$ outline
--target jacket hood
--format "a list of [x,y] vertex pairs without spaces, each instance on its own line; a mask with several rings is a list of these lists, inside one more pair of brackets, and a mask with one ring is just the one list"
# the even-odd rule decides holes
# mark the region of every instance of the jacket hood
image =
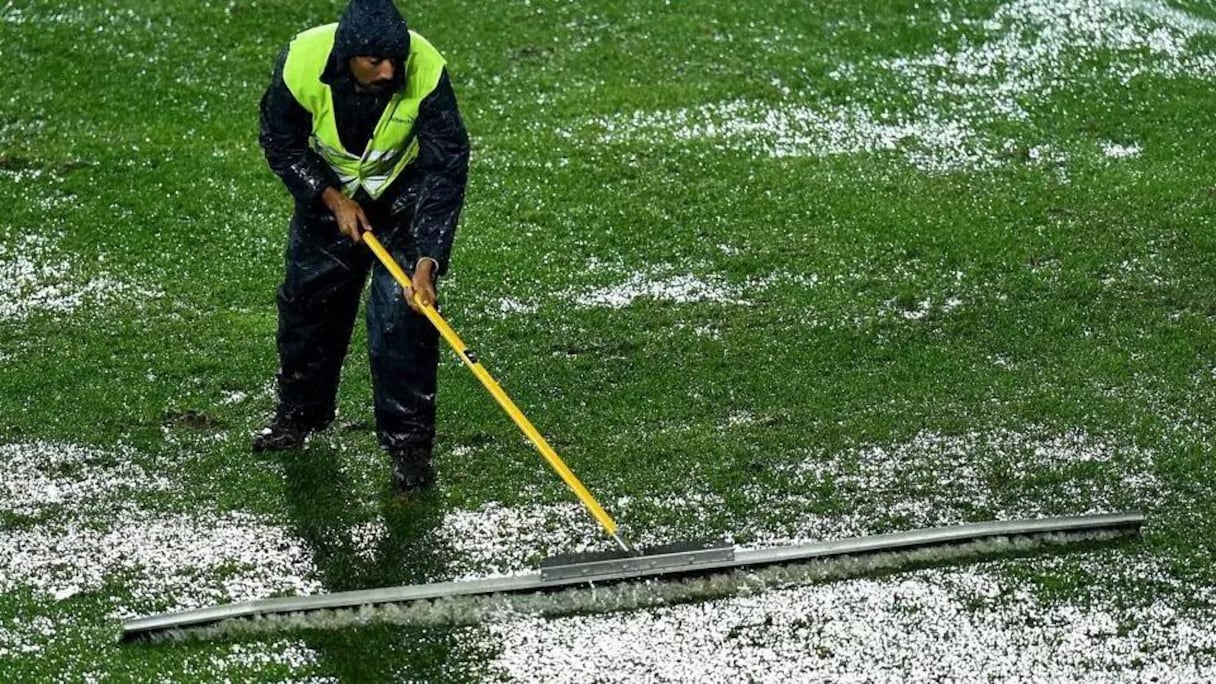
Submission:
[[336,33],[334,46],[321,80],[329,85],[349,75],[348,60],[356,56],[371,56],[396,60],[400,66],[407,60],[410,48],[410,36],[405,18],[391,0],[352,0],[341,15]]

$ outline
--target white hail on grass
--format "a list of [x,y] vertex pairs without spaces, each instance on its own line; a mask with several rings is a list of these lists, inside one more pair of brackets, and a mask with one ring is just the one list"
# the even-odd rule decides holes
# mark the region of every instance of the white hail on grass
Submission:
[[130,597],[117,599],[116,612],[124,617],[151,609],[187,609],[215,603],[258,599],[282,592],[306,594],[320,591],[309,552],[290,531],[245,513],[182,515],[159,515],[128,505],[111,520],[58,520],[10,530],[0,539],[0,593],[29,587],[41,595],[62,600],[84,592],[96,592],[113,580],[124,580]]
[[716,276],[702,278],[688,274],[666,275],[657,275],[634,273],[627,280],[617,285],[576,292],[567,292],[565,296],[580,307],[589,308],[601,307],[610,308],[624,308],[637,300],[646,298],[675,303],[711,302],[725,304],[743,304],[726,281]]
[[[877,579],[856,579],[766,592],[756,595],[632,612],[547,619],[519,619],[493,623],[488,628],[501,649],[494,665],[513,680],[556,682],[594,681],[801,682],[938,682],[996,678],[1002,681],[1163,681],[1198,682],[1216,679],[1216,636],[1207,626],[1214,617],[1211,610],[1186,610],[1184,593],[1145,605],[1121,600],[1117,592],[1095,587],[1087,604],[1053,603],[1037,598],[1024,581],[1007,577],[1003,572],[1035,563],[1015,560],[966,567],[918,571]],[[1147,573],[1163,573],[1164,560],[1139,561],[1119,551],[1096,552],[1080,563],[1106,582],[1118,575],[1131,582]]]
[[215,602],[261,598],[283,590],[310,593],[320,590],[308,552],[289,530],[244,512],[158,515],[141,507],[131,496],[171,490],[174,482],[166,475],[152,474],[139,464],[138,454],[126,447],[106,450],[65,443],[35,442],[0,445],[0,462],[5,463],[5,477],[0,480],[0,511],[29,519],[0,535],[0,593],[25,587],[58,600],[102,588],[110,579],[127,579],[133,604],[189,608]]
[[[1158,498],[1163,487],[1154,474],[1154,452],[1079,430],[1057,433],[1034,427],[1018,431],[1003,429],[950,436],[924,430],[903,443],[863,445],[834,453],[817,452],[778,470],[788,495],[770,498],[766,503],[767,518],[778,522],[759,528],[749,540],[749,546],[764,547],[892,531],[873,527],[884,518],[900,518],[908,528],[937,527],[973,520],[973,510],[991,510],[998,519],[1034,518],[1045,515],[1097,513],[1144,505]],[[796,492],[815,491],[828,482],[851,511],[841,515],[816,514],[818,500]],[[1014,501],[995,496],[996,489],[1036,478],[1043,480]],[[746,488],[747,495],[756,498],[762,493]]]
[[[1140,77],[1209,79],[1216,74],[1216,55],[1193,47],[1196,38],[1216,36],[1216,23],[1154,0],[1014,0],[1000,4],[989,18],[979,21],[944,22],[959,40],[944,39],[933,52],[843,65],[829,76],[853,84],[853,98],[842,104],[828,104],[815,92],[794,93],[777,102],[737,99],[678,109],[608,116],[591,120],[606,140],[715,140],[731,148],[774,157],[839,155],[885,151],[899,153],[913,166],[931,172],[991,168],[1018,157],[1017,150],[1026,150],[1030,162],[1050,165],[1066,180],[1064,151],[1044,152],[1043,141],[1002,139],[990,131],[995,124],[1015,124],[1026,121],[1054,96],[1098,76],[1125,86]],[[900,113],[865,101],[881,102],[890,91],[907,91],[913,105]],[[861,85],[858,73],[876,73],[876,85]],[[1105,60],[1100,73],[1094,73],[1093,60]]]
[[[679,271],[689,268],[668,264],[657,264],[645,273],[635,272],[622,282],[602,287],[569,288],[558,295],[582,308],[624,308],[638,300],[647,298],[663,302],[682,304],[702,302],[730,305],[745,305],[749,303],[745,295],[765,292],[778,288],[814,289],[821,284],[817,274],[803,274],[780,271],[770,272],[761,277],[751,278],[741,285],[734,284],[724,276],[715,274],[701,277]],[[538,309],[537,304],[507,297],[489,305],[487,312],[490,316],[501,317],[517,314],[534,314]],[[699,326],[692,331],[697,335],[717,338],[721,333],[707,326]],[[606,271],[599,262],[589,261],[583,272],[601,272]],[[696,270],[706,270],[702,264]]]
[[94,508],[119,497],[144,492],[162,491],[170,487],[170,480],[164,476],[149,473],[136,461],[137,453],[126,447],[104,450],[67,443],[37,441],[24,443],[0,444],[0,463],[4,463],[4,476],[0,481],[0,511],[22,516],[34,516],[54,507],[68,507],[74,510]]
[[0,301],[0,321],[20,322],[36,314],[62,315],[72,313],[83,307],[101,306],[123,300],[155,298],[160,296],[160,290],[124,281],[108,274],[101,274],[83,282],[74,272],[77,267],[72,255],[65,253],[58,245],[60,236],[54,233],[26,233],[15,235],[11,231],[0,234],[0,290],[7,294]]
[[[61,597],[98,586],[110,567],[143,569],[156,589],[146,595],[178,596],[182,605],[241,597],[254,598],[276,590],[314,591],[307,557],[290,534],[244,515],[204,522],[205,528],[221,527],[223,538],[249,538],[249,545],[222,545],[214,532],[199,532],[190,521],[129,516],[117,525],[121,531],[111,536],[72,527],[62,528],[67,539],[51,540],[47,530],[19,533],[9,541],[27,550],[18,565],[8,568],[7,576],[27,579],[38,574],[38,586]],[[999,432],[951,437],[923,433],[904,445],[863,447],[833,456],[815,456],[789,470],[793,492],[829,477],[840,490],[880,497],[885,510],[908,517],[918,526],[959,522],[964,508],[989,504],[984,474],[999,457],[1016,457],[1026,473],[1056,472],[1071,463],[1119,459],[1135,466],[1149,456],[1080,433],[1051,437]],[[452,572],[458,576],[515,573],[533,566],[538,556],[590,550],[599,543],[599,534],[586,514],[575,502],[509,507],[490,502],[474,510],[450,512],[438,529],[438,541],[452,553]],[[784,511],[788,525],[773,530],[763,521],[733,531],[747,536],[754,547],[872,533],[860,516],[808,514],[812,502],[804,496],[745,487],[745,495],[775,511]],[[170,587],[176,566],[200,566],[206,570],[235,565],[245,571],[264,569],[266,577],[231,581],[192,598],[187,588],[194,580]],[[1155,484],[1145,468],[1119,476],[1119,491],[1092,483],[1060,484],[1090,508],[1100,508],[1125,490],[1150,491]],[[143,471],[129,466],[103,466],[86,470],[93,494],[121,494],[135,485],[153,487]],[[700,517],[722,511],[722,499],[694,501],[682,496],[679,501],[623,500],[616,506],[625,514],[641,503]],[[48,476],[23,468],[21,492],[53,492],[42,499],[86,504],[67,495],[73,489],[53,481],[34,484]],[[75,554],[95,558],[102,564],[91,572],[58,564],[55,558],[67,545]],[[370,549],[383,536],[376,523],[367,523],[355,535]],[[671,533],[656,529],[639,543],[658,543]],[[287,550],[286,557],[266,558],[255,549]],[[162,561],[139,552],[148,545],[167,555]],[[20,464],[34,461],[9,447],[11,461]],[[4,499],[6,509],[18,510],[16,489]],[[891,483],[908,484],[907,497],[892,489]],[[925,477],[933,480],[935,495],[928,497]],[[43,458],[47,471],[55,471],[52,458]],[[267,586],[268,577],[278,577],[276,587]],[[1029,507],[1023,514],[1039,513]],[[110,550],[89,550],[108,545]]]
[[[288,528],[243,512],[168,514],[145,510],[133,496],[173,490],[171,476],[150,473],[137,451],[124,447],[108,450],[66,443],[32,442],[0,444],[0,460],[6,471],[0,482],[0,512],[19,517],[17,522],[0,533],[0,595],[30,591],[34,600],[47,606],[83,594],[102,592],[121,582],[125,590],[119,595],[104,595],[115,617],[129,617],[155,610],[188,609],[216,603],[257,599],[281,593],[313,594],[322,591],[309,551]],[[81,632],[97,629],[94,624],[79,624],[71,611],[53,611],[12,623],[0,614],[0,657],[20,657],[60,648],[61,643],[86,638]],[[232,649],[195,668],[209,679],[217,673],[287,667],[299,669],[314,661],[306,645],[291,643]],[[75,672],[87,680],[87,669],[99,664],[80,657]]]
[[537,308],[536,304],[522,301],[509,297],[501,299],[498,303],[498,313],[505,315],[518,313],[531,314],[536,312]]
[[601,536],[590,518],[578,503],[537,504],[509,507],[496,502],[489,502],[471,510],[456,510],[446,514],[436,533],[437,542],[450,556],[449,571],[459,579],[517,574],[535,568],[540,557],[563,553],[587,552],[596,548]]
[[229,644],[217,653],[208,653],[206,665],[202,668],[204,672],[221,672],[246,671],[249,675],[264,669],[285,667],[292,671],[296,671],[311,668],[319,662],[319,653],[300,641],[292,641],[279,639],[267,643]]
[[1102,152],[1105,157],[1113,159],[1122,159],[1135,158],[1140,156],[1142,149],[1138,144],[1123,145],[1109,141],[1102,143]]
[[0,7],[0,22],[16,25],[60,24],[91,28],[97,31],[102,31],[108,26],[119,26],[142,25],[146,19],[141,19],[134,9],[95,8],[91,11],[85,7],[79,7],[69,10],[50,8],[40,11],[32,7],[28,8],[14,7],[11,1]]
[[[730,533],[755,549],[889,532],[892,517],[901,519],[900,529],[949,525],[972,520],[974,510],[992,509],[998,519],[1106,512],[1157,498],[1162,487],[1153,474],[1153,452],[1081,431],[1054,433],[1042,428],[1022,430],[997,430],[952,436],[923,431],[904,443],[863,445],[834,453],[814,453],[775,471],[782,485],[740,483],[735,493],[764,515],[741,517],[731,514],[721,494],[691,489],[680,492],[646,492],[605,502],[619,521],[660,518],[674,521],[668,528],[627,530],[634,542],[647,547],[692,534],[704,536],[703,520],[729,520]],[[451,577],[462,579],[519,574],[533,570],[540,558],[562,553],[577,553],[607,548],[597,525],[576,501],[529,503],[511,506],[491,501],[471,510],[450,510],[435,529],[435,545],[448,560]],[[1051,483],[1034,486],[1034,493],[1010,502],[995,497],[993,478],[1041,478]],[[849,510],[823,513],[819,489],[827,481],[849,505]],[[744,427],[756,418],[744,412],[729,415],[726,426]]]
[[[963,631],[987,628],[985,658],[996,657],[1007,642],[1031,649],[1057,640],[1076,624],[1124,624],[1127,618],[1065,606],[1041,631],[1027,637],[1007,623],[1039,614],[1026,606],[1012,618],[964,615],[960,608],[975,597],[953,593],[958,580],[939,581],[929,574],[929,579],[860,581],[668,610],[550,622],[517,621],[493,627],[503,644],[498,666],[521,678],[559,676],[554,661],[536,657],[532,644],[510,635],[527,634],[542,644],[565,647],[576,664],[567,676],[598,672],[613,649],[624,646],[604,634],[624,633],[654,644],[648,655],[627,658],[619,674],[624,680],[642,672],[703,673],[711,680],[740,672],[764,680],[815,667],[859,668],[858,654],[843,650],[850,632],[878,644],[907,628],[946,630],[951,620],[962,620]],[[62,519],[16,530],[0,539],[0,592],[28,586],[57,598],[100,588],[106,580],[124,579],[133,596],[116,600],[115,612],[123,616],[153,604],[185,608],[220,601],[256,598],[279,592],[318,593],[310,557],[292,533],[247,514],[167,516],[121,507],[103,529]],[[997,451],[1011,452],[1025,468],[1040,472],[1071,463],[1131,463],[1126,480],[1141,478],[1137,452],[1079,433],[1051,436],[999,432],[951,438],[925,433],[903,445],[860,447],[832,458],[814,457],[789,472],[811,478],[832,474],[841,486],[876,489],[928,463],[940,468],[945,498],[967,495],[980,484],[977,462]],[[537,556],[600,549],[600,532],[576,502],[508,507],[497,504],[447,514],[437,531],[437,541],[452,553],[452,572],[478,575],[519,572],[534,566]],[[77,447],[59,446],[58,451],[76,453],[100,475],[97,496],[48,497],[77,514],[122,497],[133,484],[149,485],[141,470],[120,468],[126,460]],[[614,500],[612,508],[626,516],[645,505],[701,518],[724,507],[720,496],[676,495]],[[274,660],[272,650],[222,654],[201,669],[214,672],[284,665],[298,670],[316,661],[306,647],[295,656]],[[859,603],[881,618],[877,627],[852,615],[830,623],[834,630],[808,642],[806,615],[823,615],[824,602]],[[821,516],[806,536],[818,539],[867,533],[863,515]],[[810,520],[797,512],[809,502],[758,488],[743,493],[795,522],[785,533]],[[46,469],[25,479],[71,477],[47,447],[35,447],[44,457],[21,457],[11,444],[6,452],[14,463],[44,463]],[[0,647],[32,652],[68,626],[52,624],[49,637],[9,628]],[[1123,636],[1120,648],[1159,646],[1159,633],[1142,631]],[[374,521],[352,530],[361,547],[373,547],[384,537]],[[900,667],[909,653],[899,650],[878,652],[883,667]],[[647,530],[635,542],[645,545],[668,541],[672,530]],[[596,639],[562,641],[557,625],[571,626]],[[754,544],[771,522],[771,515],[740,532],[751,533]],[[914,644],[949,655],[937,640],[946,631]],[[1177,648],[1146,662],[1148,669],[1179,654]],[[1179,620],[1177,610],[1166,604],[1153,614]],[[15,509],[20,492],[6,493],[5,509]],[[665,639],[667,629],[688,630],[680,639]],[[1031,661],[1017,660],[1010,667],[1031,667]],[[766,645],[751,633],[770,634]],[[854,461],[863,465],[860,473],[849,469]],[[909,604],[908,595],[929,597]],[[922,612],[908,617],[908,605]]]
[[33,615],[10,620],[0,619],[0,659],[8,658],[31,657],[43,651],[46,644],[54,638],[59,631],[57,622],[44,615]]
[[933,312],[950,313],[959,308],[964,303],[961,299],[951,295],[939,304],[935,304],[933,297],[928,297],[915,304],[914,308],[906,308],[899,306],[896,300],[890,300],[884,303],[884,307],[879,312],[877,318],[882,319],[895,316],[907,320],[921,320]]

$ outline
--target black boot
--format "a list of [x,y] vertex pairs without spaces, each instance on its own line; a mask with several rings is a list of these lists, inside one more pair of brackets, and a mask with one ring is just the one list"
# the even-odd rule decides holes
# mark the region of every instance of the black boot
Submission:
[[407,493],[420,490],[433,485],[435,478],[435,472],[431,462],[431,449],[427,447],[402,447],[390,452],[392,460],[392,478],[395,489],[402,493]]
[[274,418],[258,433],[254,437],[251,447],[253,452],[281,451],[303,447],[310,433],[324,428],[326,424],[313,421],[307,421],[278,411]]

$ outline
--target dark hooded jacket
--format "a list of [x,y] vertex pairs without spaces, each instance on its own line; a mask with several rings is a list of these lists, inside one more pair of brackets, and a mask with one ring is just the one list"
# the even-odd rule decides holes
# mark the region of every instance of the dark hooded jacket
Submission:
[[[398,224],[391,227],[409,230],[405,243],[412,261],[425,255],[438,261],[440,274],[446,270],[456,226],[463,203],[469,159],[469,142],[446,69],[434,91],[422,101],[415,125],[420,147],[418,157],[377,201],[360,191],[355,197],[376,223],[378,218]],[[352,0],[340,19],[333,48],[322,80],[332,88],[338,133],[346,149],[356,153],[363,152],[393,92],[404,86],[404,61],[408,55],[410,39],[405,20],[390,0]],[[270,84],[262,98],[259,139],[271,169],[279,176],[295,199],[297,213],[306,218],[327,215],[319,197],[329,187],[342,188],[338,178],[325,161],[308,147],[313,125],[311,114],[296,100],[282,79],[287,53],[285,48],[277,59]],[[381,93],[358,92],[347,63],[352,56],[376,56],[394,60],[397,84]]]

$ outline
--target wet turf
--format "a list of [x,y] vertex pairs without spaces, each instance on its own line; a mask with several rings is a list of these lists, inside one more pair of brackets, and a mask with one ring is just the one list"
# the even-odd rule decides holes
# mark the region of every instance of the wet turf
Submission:
[[[1212,420],[1216,406],[1216,185],[1210,127],[1216,59],[1216,11],[1210,2],[749,3],[531,2],[404,7],[411,22],[446,54],[474,143],[473,175],[451,276],[440,285],[446,315],[575,470],[643,543],[725,534],[763,544],[986,519],[1142,507],[1150,519],[1140,550],[989,565],[980,584],[1019,596],[1011,621],[1095,604],[1140,625],[1144,606],[1169,605],[1181,625],[1210,623],[1213,578]],[[256,104],[275,53],[295,31],[337,16],[332,2],[11,1],[0,10],[0,287],[0,455],[0,680],[159,679],[557,679],[612,660],[611,653],[562,640],[549,625],[517,624],[572,652],[573,666],[532,650],[508,626],[473,630],[374,630],[127,650],[111,645],[119,616],[274,593],[341,589],[521,569],[552,553],[606,547],[565,491],[456,359],[445,355],[440,378],[439,492],[404,504],[389,495],[387,459],[376,451],[361,325],[344,375],[339,422],[300,452],[253,457],[247,439],[272,411],[274,299],[290,202],[256,148]],[[1211,643],[1125,628],[1116,631],[1158,654],[1122,661],[1120,679],[1160,670],[1199,680],[1213,670]],[[769,604],[789,632],[774,644],[809,644],[804,669],[858,666],[846,650]],[[688,638],[687,649],[743,650],[708,678],[788,676],[744,645]],[[1051,672],[1062,678],[1100,671],[1118,641],[1090,638],[1099,655]],[[898,679],[934,649],[891,653],[875,679]],[[950,576],[928,575],[927,595],[949,594]],[[569,624],[586,635],[632,622]],[[992,602],[964,600],[980,624]],[[1009,666],[1033,675],[1033,659]]]

